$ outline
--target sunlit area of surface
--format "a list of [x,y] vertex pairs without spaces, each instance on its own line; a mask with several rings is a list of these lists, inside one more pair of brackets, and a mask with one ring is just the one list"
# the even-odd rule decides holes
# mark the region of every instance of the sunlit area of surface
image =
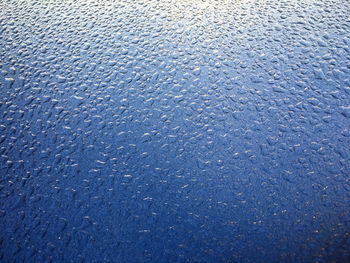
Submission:
[[349,262],[350,175],[350,5],[348,1],[299,0],[183,1],[61,1],[3,0],[0,6],[0,262],[316,262]]

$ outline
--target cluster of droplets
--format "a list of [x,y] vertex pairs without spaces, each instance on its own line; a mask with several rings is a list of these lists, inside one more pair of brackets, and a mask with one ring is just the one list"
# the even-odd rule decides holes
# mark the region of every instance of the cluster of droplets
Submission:
[[43,2],[6,0],[1,3],[0,34],[0,205],[1,247],[0,260],[73,261],[89,261],[215,262],[255,262],[261,258],[267,261],[320,261],[343,260],[349,257],[349,230],[350,116],[350,4],[340,0],[231,1],[71,1]]

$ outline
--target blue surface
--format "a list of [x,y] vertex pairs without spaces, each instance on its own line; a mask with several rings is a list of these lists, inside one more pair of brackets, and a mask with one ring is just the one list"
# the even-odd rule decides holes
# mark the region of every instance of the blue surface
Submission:
[[350,2],[346,0],[327,1],[323,0],[159,1],[17,1],[2,0],[0,6],[0,262],[307,262],[350,262]]

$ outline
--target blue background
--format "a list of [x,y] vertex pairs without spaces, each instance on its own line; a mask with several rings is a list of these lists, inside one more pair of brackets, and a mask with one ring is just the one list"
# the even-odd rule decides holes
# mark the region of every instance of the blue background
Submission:
[[32,1],[2,0],[0,7],[0,262],[322,262],[350,262],[350,2],[345,0],[326,1],[322,0],[160,1]]

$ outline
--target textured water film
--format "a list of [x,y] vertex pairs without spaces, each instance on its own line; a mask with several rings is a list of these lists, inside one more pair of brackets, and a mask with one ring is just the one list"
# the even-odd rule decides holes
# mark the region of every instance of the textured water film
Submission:
[[188,0],[64,1],[0,0],[0,262],[308,262],[350,262],[350,2],[346,0],[240,0],[224,1]]

